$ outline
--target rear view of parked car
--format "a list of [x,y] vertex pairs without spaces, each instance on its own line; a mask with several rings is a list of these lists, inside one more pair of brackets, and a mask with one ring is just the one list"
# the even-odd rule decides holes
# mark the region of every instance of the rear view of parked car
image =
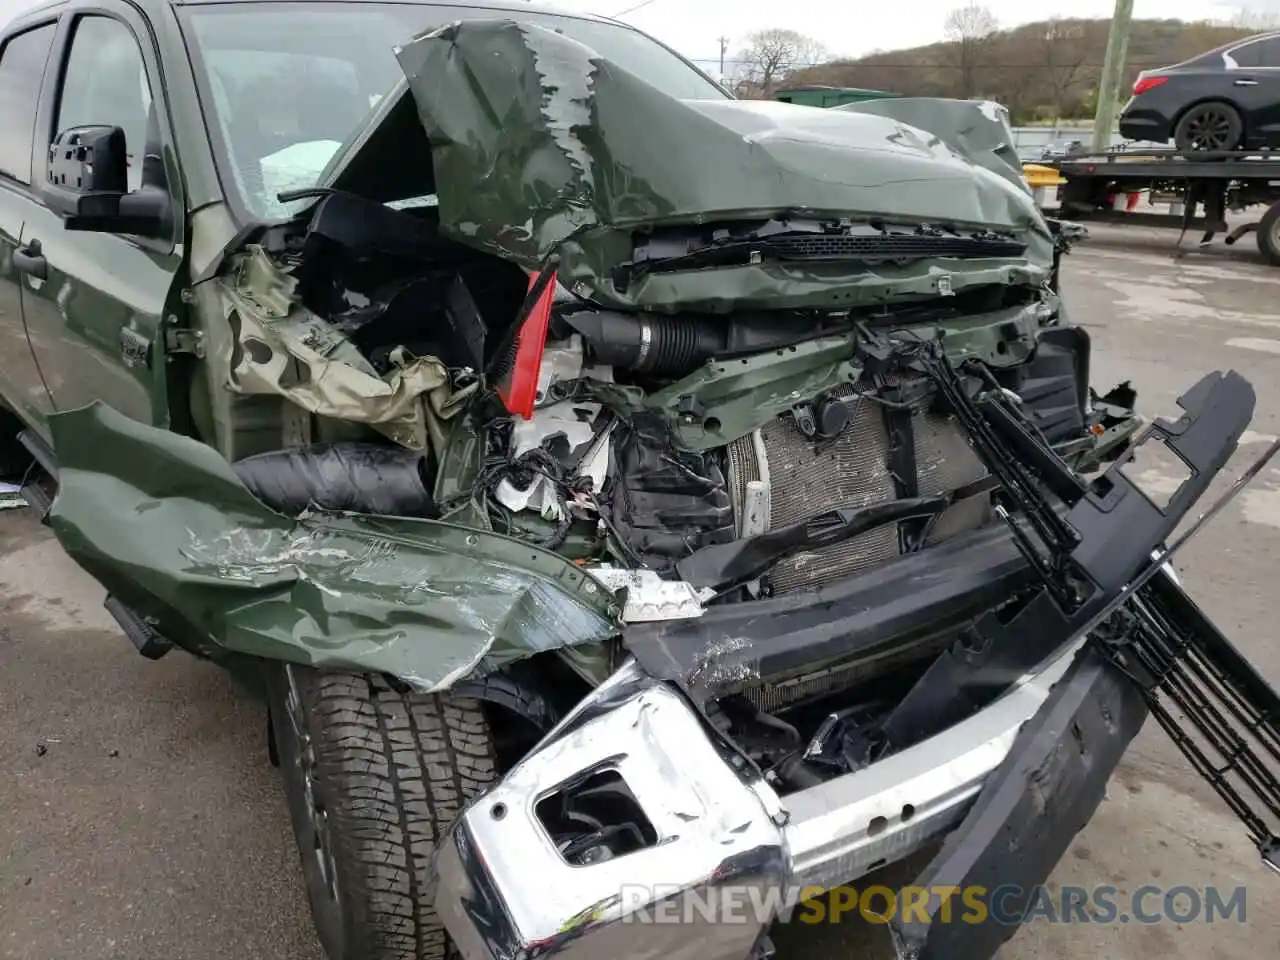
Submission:
[[1280,145],[1280,31],[1233,42],[1176,65],[1140,73],[1120,120],[1120,133],[1127,139],[1163,142],[1173,140],[1179,150],[1206,150],[1269,149]]

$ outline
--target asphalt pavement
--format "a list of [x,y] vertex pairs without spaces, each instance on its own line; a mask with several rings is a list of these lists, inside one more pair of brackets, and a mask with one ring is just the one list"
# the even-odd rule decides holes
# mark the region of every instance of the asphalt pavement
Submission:
[[[224,958],[320,960],[303,895],[284,802],[265,753],[265,716],[217,670],[177,653],[155,664],[139,658],[102,609],[102,590],[65,558],[28,510],[0,512],[0,957],[27,960],[220,960]],[[1108,800],[1053,873],[1051,888],[1114,886],[1121,901],[1141,886],[1246,889],[1246,919],[1150,923],[1037,921],[1023,928],[1000,953],[1001,960],[1104,956],[1119,960],[1246,960],[1275,954],[1280,938],[1280,877],[1266,871],[1235,821],[1152,722],[1143,731],[1110,784]],[[1248,240],[1239,249],[1172,257],[1174,233],[1096,227],[1093,238],[1067,260],[1064,285],[1073,316],[1093,336],[1095,385],[1131,380],[1146,414],[1170,414],[1181,391],[1208,370],[1234,368],[1252,378],[1259,395],[1258,414],[1229,474],[1280,430],[1280,270],[1263,265]],[[1279,684],[1280,467],[1273,467],[1191,545],[1175,564],[1185,584],[1274,684]],[[852,913],[835,925],[792,924],[776,936],[780,960],[866,960],[889,955],[884,929]]]

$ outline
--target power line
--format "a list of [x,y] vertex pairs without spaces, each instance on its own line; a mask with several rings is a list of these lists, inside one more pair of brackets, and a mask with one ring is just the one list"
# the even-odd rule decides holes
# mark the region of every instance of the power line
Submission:
[[648,6],[657,0],[641,0],[643,1],[616,13],[609,15],[611,19],[616,19],[627,14],[631,13]]

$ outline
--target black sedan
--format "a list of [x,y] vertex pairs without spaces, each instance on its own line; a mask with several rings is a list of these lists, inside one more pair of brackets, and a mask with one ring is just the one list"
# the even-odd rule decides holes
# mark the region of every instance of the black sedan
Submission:
[[1160,142],[1173,141],[1179,150],[1217,150],[1256,149],[1280,147],[1280,31],[1235,41],[1176,65],[1140,73],[1120,119],[1120,132],[1124,138]]

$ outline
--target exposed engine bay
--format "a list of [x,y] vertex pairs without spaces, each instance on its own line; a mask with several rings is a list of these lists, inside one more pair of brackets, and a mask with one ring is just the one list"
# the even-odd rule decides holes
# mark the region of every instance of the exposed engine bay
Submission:
[[[568,338],[548,342],[537,393],[542,400],[529,421],[497,419],[488,429],[489,459],[482,485],[494,528],[517,531],[552,549],[564,546],[575,520],[599,520],[614,541],[604,546],[612,562],[680,579],[724,601],[774,595],[829,583],[958,530],[978,526],[991,518],[978,484],[986,474],[955,424],[929,408],[929,392],[921,390],[914,401],[895,399],[903,390],[870,382],[833,388],[725,445],[692,452],[675,447],[663,417],[640,411],[620,417],[594,396],[607,398],[610,385],[644,376],[642,343],[661,356],[672,342],[692,348],[699,333],[696,323],[668,317],[664,323],[588,310],[552,317]],[[834,512],[899,503],[901,525],[887,514],[864,534],[848,528]],[[691,348],[687,357],[669,356],[661,366],[682,374],[701,359]],[[972,498],[951,505],[929,499],[967,490]],[[529,531],[535,516],[553,526],[545,535]],[[744,566],[742,544],[754,542],[758,555]],[[831,524],[827,537],[799,524]]]
[[[269,503],[294,514],[304,506],[436,518],[492,529],[571,556],[615,579],[622,570],[642,571],[647,583],[676,580],[697,603],[754,599],[820,587],[992,520],[988,474],[925,377],[903,369],[889,331],[907,329],[906,345],[950,334],[965,355],[989,357],[991,374],[1050,442],[1081,450],[1125,417],[1124,397],[1092,405],[1087,386],[1088,338],[1080,329],[1057,323],[1057,295],[1033,287],[997,287],[893,309],[661,315],[606,310],[569,292],[544,270],[539,304],[520,268],[442,240],[431,227],[431,207],[400,211],[334,192],[301,222],[273,228],[238,255],[230,273],[231,323],[241,334],[229,377],[240,393],[276,393],[317,417],[363,421],[397,443],[313,443],[238,459],[241,479]],[[875,253],[866,229],[831,224],[826,241],[858,240],[860,257]],[[811,223],[789,232],[773,221],[758,226],[766,241],[813,238]],[[395,391],[356,406],[354,376]],[[628,621],[688,616],[685,607],[641,611],[634,597]],[[957,238],[916,233],[916,245],[963,249]],[[886,226],[884,256],[907,257],[910,249]],[[528,356],[522,341],[538,308],[542,318]],[[277,317],[261,318],[269,294],[283,294]],[[511,410],[515,378],[523,378],[523,409]],[[721,246],[731,251],[745,242],[738,229]],[[657,243],[639,239],[635,260]]]
[[[964,364],[971,388],[1000,390],[1029,429],[1073,463],[1097,464],[1118,454],[1136,425],[1127,386],[1101,399],[1088,390],[1088,337],[1060,319],[1057,295],[1043,286],[996,285],[897,305],[838,310],[647,313],[604,308],[557,283],[554,262],[531,275],[508,262],[449,243],[435,232],[431,205],[396,210],[346,194],[329,193],[302,219],[264,231],[230,263],[231,320],[241,339],[229,376],[243,394],[270,392],[307,409],[316,428],[330,419],[364,419],[372,435],[294,445],[237,459],[237,476],[261,502],[294,517],[311,509],[425,518],[489,530],[567,557],[617,597],[619,620],[631,625],[693,620],[720,606],[806,596],[997,522],[993,492],[999,486],[922,360],[939,349]],[[769,678],[745,675],[710,707],[717,719],[781,787],[799,788],[859,763],[841,751],[814,763],[836,730],[874,722],[966,625],[958,620],[866,656],[809,664]],[[801,258],[823,237],[822,257],[851,244],[859,256],[922,257],[937,243],[954,255],[991,253],[992,236],[883,226],[756,223],[759,241]],[[615,281],[678,267],[690,257],[736,257],[753,233],[739,225],[705,251],[710,231],[683,229],[636,237],[631,264]],[[394,392],[350,405],[356,376]],[[279,295],[276,318],[263,318],[266,291]],[[725,636],[720,654],[744,641]],[[704,675],[716,670],[710,650]]]

